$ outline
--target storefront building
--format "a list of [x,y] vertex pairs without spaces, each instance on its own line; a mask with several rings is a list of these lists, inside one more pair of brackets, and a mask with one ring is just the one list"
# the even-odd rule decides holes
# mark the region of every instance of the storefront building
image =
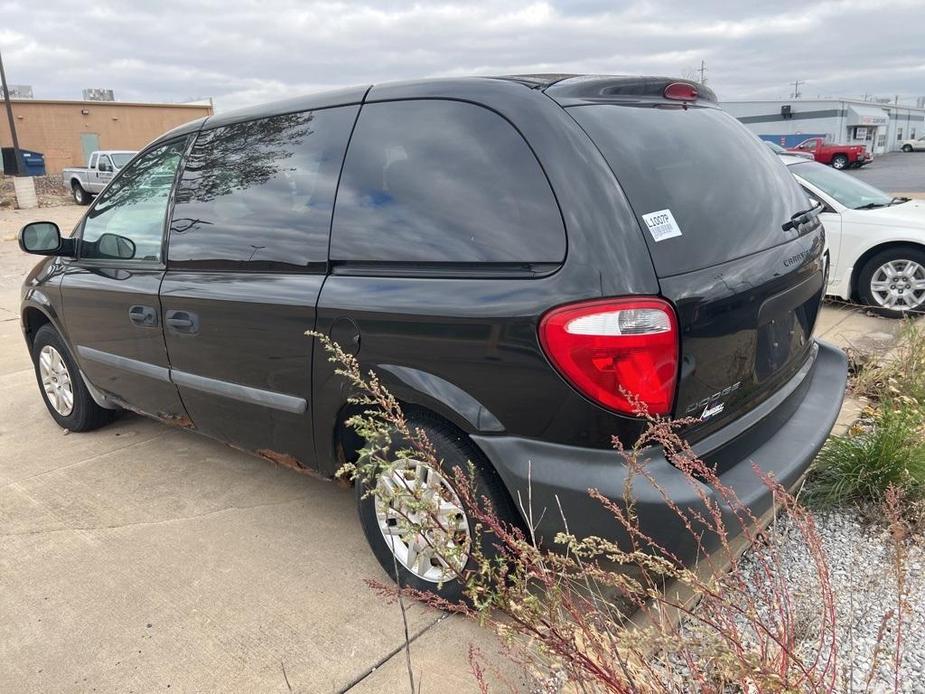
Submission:
[[775,142],[785,147],[791,147],[810,137],[826,137],[831,141],[843,144],[862,144],[875,154],[899,150],[903,141],[925,135],[925,109],[907,106],[846,99],[798,99],[794,100],[726,101],[721,103],[722,108],[734,116],[761,138]]

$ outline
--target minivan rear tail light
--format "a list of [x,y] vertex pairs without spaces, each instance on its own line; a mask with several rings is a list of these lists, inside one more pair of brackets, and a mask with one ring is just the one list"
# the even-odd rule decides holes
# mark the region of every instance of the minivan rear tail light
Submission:
[[668,85],[664,90],[663,94],[665,98],[669,99],[689,101],[695,101],[698,97],[698,91],[693,85],[681,82],[676,82]]
[[552,309],[541,318],[539,329],[540,342],[547,356],[560,373],[581,393],[596,403],[620,413],[636,415],[639,408],[631,401],[634,397],[653,415],[670,414],[676,387],[679,355],[677,319],[672,306],[664,300],[655,298],[597,300],[572,304]]

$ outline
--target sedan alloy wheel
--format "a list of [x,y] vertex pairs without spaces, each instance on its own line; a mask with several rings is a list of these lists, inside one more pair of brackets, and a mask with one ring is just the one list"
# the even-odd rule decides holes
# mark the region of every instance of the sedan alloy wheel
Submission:
[[902,311],[919,309],[925,301],[925,268],[915,261],[904,259],[896,259],[885,263],[875,270],[871,279],[870,286],[871,293],[877,303],[884,308]]

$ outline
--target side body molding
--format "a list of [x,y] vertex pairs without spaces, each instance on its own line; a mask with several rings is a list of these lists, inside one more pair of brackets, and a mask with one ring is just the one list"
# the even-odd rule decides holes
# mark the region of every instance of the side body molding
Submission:
[[303,414],[307,409],[307,401],[302,398],[205,377],[159,366],[79,345],[76,350],[81,357],[119,369],[164,382],[170,382],[215,395],[296,414]]

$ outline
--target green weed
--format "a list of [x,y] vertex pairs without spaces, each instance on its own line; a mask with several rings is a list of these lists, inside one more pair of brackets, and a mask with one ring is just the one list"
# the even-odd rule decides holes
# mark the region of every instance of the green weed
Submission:
[[907,501],[913,503],[925,498],[925,438],[923,432],[925,417],[921,408],[908,397],[901,400],[883,401],[864,424],[857,425],[844,435],[831,437],[814,462],[805,492],[805,500],[811,505],[822,508],[848,504],[882,503],[888,489],[891,485],[902,491]]

